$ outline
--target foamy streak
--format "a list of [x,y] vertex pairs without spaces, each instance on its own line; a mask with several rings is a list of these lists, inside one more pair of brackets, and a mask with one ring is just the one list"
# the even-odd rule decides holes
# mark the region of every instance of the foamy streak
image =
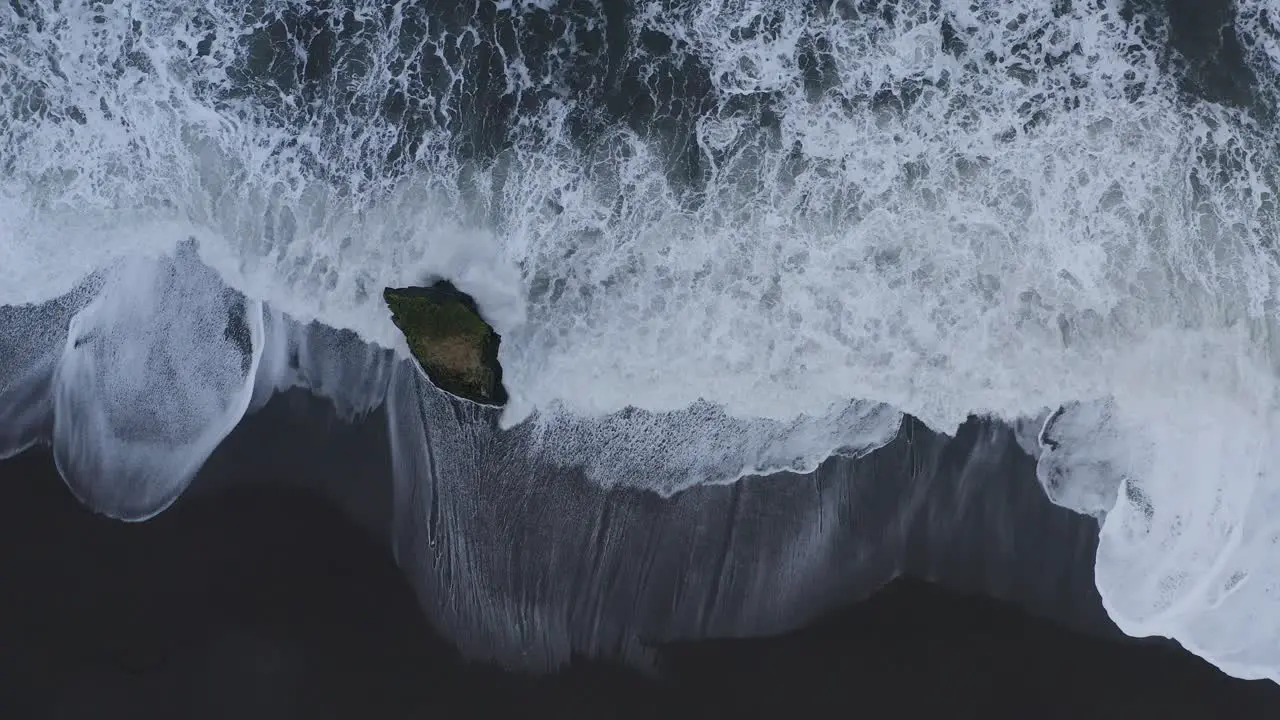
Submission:
[[391,371],[390,351],[362,342],[354,333],[334,329],[314,323],[303,325],[271,308],[265,308],[265,348],[254,384],[254,396],[249,412],[259,409],[276,393],[294,387],[305,388],[332,403],[338,417],[350,421],[362,418],[383,404]]
[[[540,426],[573,436],[561,459],[572,460],[617,420],[583,422],[634,406],[641,424],[615,433],[592,471],[597,482],[638,482],[661,491],[754,468],[802,465],[843,446],[871,448],[897,425],[884,403],[950,432],[972,411],[1014,418],[1079,400],[1111,403],[1107,425],[1068,437],[1045,461],[1068,464],[1070,481],[1120,488],[1103,528],[1097,580],[1111,612],[1129,632],[1169,634],[1234,673],[1280,678],[1280,602],[1268,579],[1276,556],[1265,516],[1280,486],[1270,442],[1274,411],[1277,195],[1275,127],[1242,112],[1183,97],[1158,64],[1164,38],[1147,36],[1099,2],[905,1],[881,14],[749,0],[641,3],[629,30],[661,35],[711,87],[707,110],[691,121],[699,169],[686,184],[672,179],[669,127],[612,130],[583,141],[570,132],[592,101],[562,77],[586,52],[571,22],[557,41],[506,55],[507,99],[529,99],[493,157],[456,152],[471,66],[463,53],[437,53],[458,39],[486,36],[486,28],[442,25],[405,3],[384,14],[373,2],[314,20],[352,31],[330,74],[304,84],[291,64],[308,53],[310,37],[290,40],[272,68],[255,68],[249,57],[267,49],[282,1],[245,6],[220,0],[182,7],[156,0],[104,6],[72,1],[0,8],[0,94],[13,100],[0,121],[0,304],[59,297],[94,270],[158,262],[186,237],[229,286],[303,325],[315,321],[403,351],[378,291],[445,275],[473,294],[504,336],[501,360],[513,392],[504,425],[538,414]],[[92,329],[108,344],[60,360],[59,401],[86,414],[97,402],[131,418],[130,396],[94,391],[132,380],[100,359],[138,340],[178,361],[187,350],[154,346],[172,336],[196,348],[198,337],[121,287],[98,296],[72,334]],[[711,469],[674,458],[664,481],[627,463],[669,457],[665,445],[700,401],[750,425],[775,457],[741,457],[719,425],[697,433],[724,453]],[[199,457],[251,388],[215,342],[216,390],[194,407],[199,427],[168,446],[174,455],[130,454],[143,478]],[[1273,98],[1277,68],[1274,0],[1239,2],[1241,43]],[[158,508],[176,487],[142,478],[125,490],[89,489],[136,514]],[[355,414],[378,392],[310,377]],[[673,66],[634,47],[625,59],[651,87]],[[866,401],[834,431],[797,420],[838,414],[854,397]],[[431,122],[404,123],[385,110],[389,90]],[[550,12],[538,3],[500,9],[499,22]],[[424,79],[407,73],[440,57],[453,64]],[[629,433],[654,415],[665,430],[646,437]],[[175,384],[173,376],[145,375],[147,393]],[[770,436],[801,424],[800,443]],[[1121,478],[1096,478],[1098,466],[1125,470]],[[1102,444],[1082,455],[1072,437]]]

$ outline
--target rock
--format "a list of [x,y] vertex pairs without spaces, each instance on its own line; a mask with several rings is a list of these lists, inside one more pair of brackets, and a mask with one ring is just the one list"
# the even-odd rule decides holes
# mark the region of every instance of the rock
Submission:
[[439,281],[430,287],[386,288],[384,298],[392,312],[392,319],[404,334],[411,351],[433,383],[439,388],[455,396],[483,404],[500,406],[506,403],[507,394],[502,384],[502,371],[498,359],[500,337],[482,317],[474,300],[447,281]]

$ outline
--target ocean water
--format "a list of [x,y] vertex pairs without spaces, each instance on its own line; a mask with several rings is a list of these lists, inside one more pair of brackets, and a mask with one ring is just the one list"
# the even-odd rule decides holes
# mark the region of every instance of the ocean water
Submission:
[[[68,487],[98,512],[141,521],[171,505],[230,431],[282,390],[309,389],[349,420],[385,414],[393,473],[392,544],[431,612],[477,617],[501,604],[462,608],[441,588],[476,580],[476,511],[493,512],[486,533],[512,530],[502,506],[519,507],[545,472],[674,505],[712,485],[804,481],[831,455],[872,459],[917,425],[950,436],[973,414],[1017,428],[1051,500],[1099,520],[1094,578],[1105,612],[1127,634],[1168,636],[1234,676],[1280,680],[1280,464],[1275,241],[1280,230],[1280,5],[1274,0],[1219,2],[746,0],[191,3],[15,0],[0,10],[0,457],[48,442]],[[510,404],[499,412],[444,397],[414,366],[381,301],[381,289],[442,277],[470,293],[499,332]],[[530,556],[561,540],[554,534],[520,540]],[[504,487],[502,503],[465,500]],[[530,664],[563,662],[567,645]]]

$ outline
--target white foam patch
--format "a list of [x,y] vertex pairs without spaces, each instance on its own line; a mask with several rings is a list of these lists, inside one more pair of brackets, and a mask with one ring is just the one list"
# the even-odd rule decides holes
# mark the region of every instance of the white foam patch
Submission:
[[176,499],[208,456],[239,421],[249,404],[263,343],[261,306],[226,288],[215,273],[199,264],[189,249],[172,258],[132,260],[111,268],[95,299],[73,317],[53,382],[54,411],[53,450],[60,471],[74,495],[99,512],[126,520],[143,520],[164,509]]
[[[1057,477],[1056,498],[1075,510],[1092,511],[1102,506],[1100,495],[1110,493],[1115,505],[1106,507],[1096,565],[1096,582],[1110,616],[1129,635],[1167,635],[1236,677],[1280,679],[1280,577],[1274,562],[1280,541],[1280,497],[1279,398],[1272,368],[1258,364],[1257,347],[1248,332],[1179,334],[1131,357],[1129,383],[1114,399],[1067,409],[1062,423],[1046,425],[1045,438],[1049,445],[1040,462],[1041,478]],[[1176,351],[1186,362],[1179,367],[1159,362],[1150,353]]]
[[816,417],[803,416],[785,423],[765,420],[744,420],[727,416],[722,409],[702,402],[684,410],[661,414],[635,409],[597,419],[576,418],[566,413],[533,420],[531,451],[544,462],[583,470],[587,477],[604,486],[642,487],[667,496],[699,484],[725,484],[746,476],[783,472],[805,473],[813,471],[821,460],[835,454],[857,458],[884,446],[897,435],[903,416],[885,405],[855,401]]
[[1276,81],[1276,72],[1280,70],[1280,3],[1275,0],[1237,0],[1235,24],[1237,38],[1249,56],[1249,60],[1254,69],[1259,72],[1261,90],[1275,92],[1274,98],[1280,101],[1280,81]]
[[1044,418],[1038,437],[1037,476],[1049,499],[1056,504],[1079,513],[1103,518],[1116,503],[1118,487],[1127,475],[1127,468],[1118,468],[1113,465],[1119,450],[1130,451],[1131,445],[1116,446],[1115,437],[1125,435],[1114,423],[1114,401],[1109,398],[1090,402],[1070,403]]

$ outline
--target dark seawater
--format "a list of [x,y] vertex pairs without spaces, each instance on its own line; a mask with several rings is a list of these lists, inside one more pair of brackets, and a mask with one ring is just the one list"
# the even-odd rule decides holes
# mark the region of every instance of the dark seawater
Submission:
[[[1031,464],[1004,429],[972,422],[952,441],[916,427],[869,460],[828,462],[814,477],[752,478],[732,487],[702,488],[671,500],[597,491],[600,513],[616,520],[606,537],[580,514],[590,497],[568,512],[509,514],[511,535],[554,535],[564,538],[546,553],[512,551],[508,571],[528,604],[609,605],[597,616],[621,628],[651,624],[650,615],[617,601],[618,589],[667,574],[653,565],[689,562],[673,551],[646,556],[620,542],[637,533],[720,547],[719,560],[672,591],[700,597],[710,619],[729,600],[719,594],[781,576],[796,580],[757,606],[757,627],[717,634],[712,621],[688,642],[653,642],[646,669],[581,658],[555,674],[539,676],[463,660],[459,645],[471,652],[510,627],[431,627],[389,551],[390,485],[383,418],[377,413],[355,426],[336,422],[323,402],[297,390],[278,397],[239,426],[176,506],[151,521],[133,526],[94,515],[70,497],[45,450],[32,450],[0,465],[0,577],[5,577],[0,634],[0,717],[419,718],[440,710],[461,717],[544,711],[606,717],[731,717],[838,708],[867,718],[949,710],[976,717],[1270,717],[1280,710],[1280,689],[1271,683],[1236,681],[1170,644],[1121,638],[1102,613],[1091,585],[1092,522],[1048,504],[1034,481]],[[458,605],[484,601],[485,589],[456,585],[448,589]],[[862,603],[856,601],[893,575],[901,551],[907,575]],[[582,526],[598,537],[563,537]],[[769,515],[768,529],[750,516]],[[805,539],[817,527],[824,541]]]

